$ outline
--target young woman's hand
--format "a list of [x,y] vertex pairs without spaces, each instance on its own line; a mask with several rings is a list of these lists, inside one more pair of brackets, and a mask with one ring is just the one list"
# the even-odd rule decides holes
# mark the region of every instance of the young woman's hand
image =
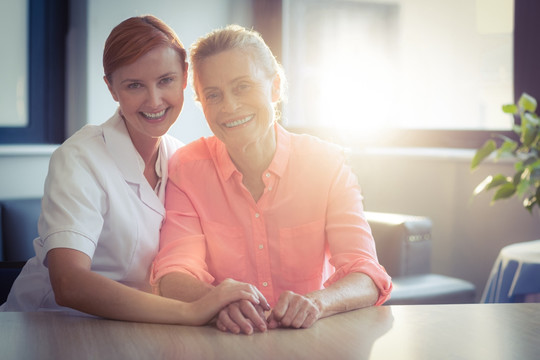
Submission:
[[254,305],[260,306],[265,310],[271,310],[267,301],[260,291],[253,285],[236,281],[231,279],[226,279],[208,293],[201,298],[194,302],[189,304],[193,306],[193,325],[202,325],[207,323],[214,318],[217,313],[223,308],[231,303],[242,300],[248,301]]

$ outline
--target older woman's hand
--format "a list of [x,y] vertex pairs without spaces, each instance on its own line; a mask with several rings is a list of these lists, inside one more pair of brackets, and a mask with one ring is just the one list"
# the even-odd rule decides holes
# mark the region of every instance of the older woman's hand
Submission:
[[225,332],[231,332],[237,334],[241,333],[248,334],[252,334],[255,329],[257,329],[262,332],[267,331],[267,323],[265,313],[266,309],[263,306],[254,304],[247,300],[241,300],[230,304],[220,311],[216,324],[218,329]]
[[273,309],[268,319],[268,328],[273,329],[279,327],[308,328],[310,327],[321,317],[322,313],[320,307],[315,300],[307,296],[303,296],[290,291],[286,291],[281,294],[277,304]]

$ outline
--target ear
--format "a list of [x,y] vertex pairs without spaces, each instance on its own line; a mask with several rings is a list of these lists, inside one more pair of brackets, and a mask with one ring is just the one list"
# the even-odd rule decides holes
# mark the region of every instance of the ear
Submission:
[[276,73],[272,82],[272,102],[275,103],[279,101],[281,96],[280,91],[281,80],[279,75],[280,74]]
[[103,78],[114,100],[117,102],[119,101],[118,98],[118,97],[112,86],[108,80],[106,76],[103,77]]

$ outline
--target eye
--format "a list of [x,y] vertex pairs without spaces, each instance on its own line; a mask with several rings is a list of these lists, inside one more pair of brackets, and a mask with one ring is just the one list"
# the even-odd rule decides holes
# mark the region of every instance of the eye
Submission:
[[246,82],[242,82],[238,84],[237,89],[240,92],[246,91],[250,89],[251,88],[251,84]]
[[135,82],[133,83],[128,84],[128,88],[131,89],[137,89],[142,87],[143,85],[140,83]]
[[164,77],[166,78],[162,78],[160,81],[161,84],[165,84],[165,85],[170,83],[174,81],[174,78],[172,77]]
[[218,102],[220,98],[220,94],[217,92],[209,92],[204,95],[204,98],[207,103],[216,103]]

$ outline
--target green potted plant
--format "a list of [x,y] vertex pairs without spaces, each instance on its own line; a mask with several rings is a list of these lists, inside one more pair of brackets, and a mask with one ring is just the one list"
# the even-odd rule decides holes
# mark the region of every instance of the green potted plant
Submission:
[[530,213],[535,206],[540,206],[540,117],[536,114],[537,102],[535,98],[523,92],[517,104],[504,105],[502,108],[504,112],[519,117],[519,124],[514,125],[512,130],[517,134],[519,140],[514,140],[506,136],[498,135],[499,141],[492,139],[487,140],[481,148],[477,150],[471,164],[471,170],[476,169],[485,159],[494,154],[495,160],[505,157],[511,157],[515,159],[514,174],[510,176],[502,174],[489,175],[474,189],[474,195],[490,190],[494,191],[492,202],[502,199],[509,198],[515,195],[523,199],[523,205]]

